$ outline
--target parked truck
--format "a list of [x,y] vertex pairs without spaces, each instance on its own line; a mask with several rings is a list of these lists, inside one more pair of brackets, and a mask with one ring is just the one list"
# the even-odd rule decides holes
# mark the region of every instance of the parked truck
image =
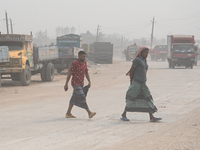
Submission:
[[91,44],[90,44],[88,48],[87,46],[88,52],[88,56],[89,60],[94,62],[95,63],[105,63],[112,64],[113,62],[113,44],[112,44],[109,42],[95,42]]
[[189,66],[192,70],[194,63],[195,59],[195,55],[194,44],[195,43],[194,36],[192,35],[168,35],[167,38],[167,48],[168,52],[167,53],[167,57],[169,65],[169,68],[175,68],[175,66],[184,66],[187,68],[189,68]]
[[[53,63],[57,58],[58,60],[58,49],[55,47],[46,47],[40,48],[33,46],[33,36],[31,35],[9,34],[0,34],[0,67],[0,77],[3,79],[11,79],[14,81],[20,81],[23,86],[27,86],[30,84],[31,80],[31,75],[34,75],[40,72],[42,81],[52,81],[54,78],[54,67]],[[0,83],[1,85],[1,81],[0,79]]]
[[134,59],[136,57],[137,53],[140,48],[140,47],[135,44],[133,45],[131,45],[127,47],[128,48],[124,50],[125,58],[126,56],[126,61],[130,61]]
[[155,45],[154,48],[150,48],[150,53],[151,59],[152,61],[156,61],[160,59],[160,60],[165,61],[167,57],[167,45]]
[[59,57],[56,61],[54,65],[57,70],[58,73],[61,73],[64,69],[68,69],[69,70],[71,66],[72,62],[78,58],[78,53],[79,51],[83,51],[82,46],[82,37],[78,35],[74,34],[68,34],[63,36],[57,37],[57,45],[59,52]]

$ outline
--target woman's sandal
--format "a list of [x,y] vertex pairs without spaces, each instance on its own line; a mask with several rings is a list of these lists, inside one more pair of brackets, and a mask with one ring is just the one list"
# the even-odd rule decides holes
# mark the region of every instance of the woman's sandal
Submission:
[[162,120],[162,118],[157,118],[155,116],[153,120],[150,120],[150,122],[156,122],[160,120]]
[[122,117],[124,118],[119,118],[123,121],[131,121],[126,117]]

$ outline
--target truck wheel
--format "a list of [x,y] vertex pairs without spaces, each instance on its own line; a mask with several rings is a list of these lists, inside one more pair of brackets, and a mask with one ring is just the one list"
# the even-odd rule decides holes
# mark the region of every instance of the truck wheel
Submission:
[[68,73],[70,69],[72,64],[72,61],[69,61],[68,64]]
[[98,58],[94,58],[94,63],[98,63]]
[[128,61],[128,57],[126,55],[126,61]]
[[169,68],[171,68],[171,62],[169,62]]
[[154,61],[155,59],[155,57],[153,56],[151,56],[151,60]]
[[18,74],[11,74],[11,77],[12,81],[20,81],[20,75]]
[[20,75],[20,79],[22,86],[28,86],[30,84],[31,80],[31,70],[29,66],[27,64],[25,68],[23,71]]
[[175,65],[172,61],[171,67],[174,69],[175,67]]
[[193,69],[193,65],[191,65],[191,69]]
[[1,72],[0,74],[0,88],[1,86]]
[[113,62],[112,58],[108,59],[108,64],[112,64]]
[[43,64],[43,66],[40,73],[41,77],[41,79],[44,83],[46,80],[46,64]]
[[57,73],[60,73],[64,70],[61,69],[57,69]]
[[46,67],[46,81],[50,82],[53,81],[54,77],[54,65],[52,63],[48,63]]

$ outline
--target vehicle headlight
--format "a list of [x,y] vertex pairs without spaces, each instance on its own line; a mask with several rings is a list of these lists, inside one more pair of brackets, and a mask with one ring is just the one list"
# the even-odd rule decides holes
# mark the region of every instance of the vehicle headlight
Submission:
[[19,63],[19,60],[15,60],[14,63],[17,64]]

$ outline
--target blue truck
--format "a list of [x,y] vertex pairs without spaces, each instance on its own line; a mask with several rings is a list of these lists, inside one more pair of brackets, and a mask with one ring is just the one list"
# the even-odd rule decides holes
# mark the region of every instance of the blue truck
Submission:
[[64,69],[68,69],[69,70],[71,66],[72,62],[78,58],[78,52],[82,50],[82,37],[78,35],[74,34],[69,34],[65,35],[62,36],[58,37],[57,38],[57,45],[59,53],[59,57],[54,64],[55,68],[56,70],[57,68],[57,73],[61,73]]

